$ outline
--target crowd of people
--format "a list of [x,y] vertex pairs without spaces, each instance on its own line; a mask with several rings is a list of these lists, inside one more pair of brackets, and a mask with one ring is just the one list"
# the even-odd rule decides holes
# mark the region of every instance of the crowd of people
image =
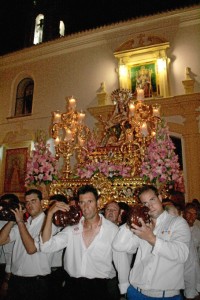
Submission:
[[[1,196],[0,201],[0,263],[2,278],[1,277],[0,299],[9,300],[45,300],[56,297],[60,300],[92,300],[118,300],[123,299],[134,300],[161,299],[166,298],[170,300],[188,299],[195,299],[200,294],[200,202],[196,198],[185,205],[184,209],[170,199],[163,199],[156,188],[150,185],[141,186],[138,190],[138,200],[148,211],[150,222],[146,223],[141,216],[138,223],[130,222],[130,207],[126,202],[109,201],[101,211],[98,206],[99,192],[93,185],[83,185],[78,189],[76,197],[69,197],[59,194],[54,195],[49,198],[50,206],[44,211],[42,192],[36,189],[30,189],[26,193],[22,204],[15,194],[6,194]],[[70,212],[72,206],[78,207],[81,212],[79,220],[75,223],[55,223],[55,216],[59,211],[62,217]],[[3,203],[7,202],[16,204],[8,209]]]

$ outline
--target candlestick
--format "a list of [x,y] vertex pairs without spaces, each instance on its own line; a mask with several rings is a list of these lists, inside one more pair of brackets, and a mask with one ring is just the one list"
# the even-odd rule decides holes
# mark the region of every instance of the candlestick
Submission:
[[141,132],[144,137],[146,137],[148,135],[147,124],[148,123],[144,122],[141,127]]
[[137,90],[137,100],[144,100],[144,90],[139,88]]
[[65,136],[64,140],[67,141],[71,141],[72,137],[72,133],[70,129],[69,128],[65,128]]
[[78,113],[78,117],[79,123],[83,123],[81,122],[83,121],[85,117],[85,113],[81,110],[81,111],[82,112]]
[[58,109],[57,111],[53,112],[53,124],[56,124],[57,122],[57,124],[61,122],[61,114]]
[[69,100],[69,109],[74,110],[76,107],[76,101],[72,96]]
[[153,104],[153,116],[160,117],[160,105],[155,104],[154,106]]
[[129,115],[130,117],[134,116],[135,108],[135,107],[134,103],[130,103],[129,106]]

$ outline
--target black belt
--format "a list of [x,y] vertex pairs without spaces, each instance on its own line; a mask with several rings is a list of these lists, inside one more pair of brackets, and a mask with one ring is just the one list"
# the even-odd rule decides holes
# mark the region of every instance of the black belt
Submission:
[[14,278],[18,280],[28,280],[26,281],[30,280],[29,281],[33,280],[37,280],[46,279],[49,275],[50,274],[46,275],[41,276],[43,275],[31,276],[21,276],[12,274],[11,276]]

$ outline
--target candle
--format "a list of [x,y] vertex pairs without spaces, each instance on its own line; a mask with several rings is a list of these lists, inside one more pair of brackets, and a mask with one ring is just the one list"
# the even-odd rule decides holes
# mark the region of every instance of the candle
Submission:
[[78,119],[81,124],[82,122],[83,121],[85,117],[85,113],[81,110],[80,114],[79,112],[78,115]]
[[61,122],[61,114],[58,110],[54,112],[53,113],[53,124],[56,124],[57,122],[57,124]]
[[148,123],[144,122],[141,127],[141,132],[144,137],[146,137],[148,135],[147,124]]
[[60,138],[58,137],[56,137],[55,142],[56,147],[60,142]]
[[72,137],[72,132],[69,128],[65,128],[65,136],[64,140],[67,141],[71,141]]
[[135,108],[135,107],[134,103],[130,103],[129,106],[129,115],[130,117],[134,116]]
[[137,100],[144,100],[144,90],[139,88],[137,90]]
[[160,105],[156,105],[158,104],[154,105],[153,106],[153,116],[158,117],[160,117]]
[[73,110],[76,108],[76,101],[72,96],[69,100],[69,108]]

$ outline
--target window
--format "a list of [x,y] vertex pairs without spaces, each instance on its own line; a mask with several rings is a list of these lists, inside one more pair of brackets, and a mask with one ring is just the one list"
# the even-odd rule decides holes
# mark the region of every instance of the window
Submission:
[[34,45],[41,43],[43,40],[43,36],[44,20],[44,15],[40,14],[36,17],[35,24],[34,39],[33,44],[36,44]]
[[25,78],[18,84],[17,91],[16,99],[15,112],[15,116],[20,116],[24,115],[31,114],[32,110],[32,104],[33,96],[34,84],[33,80],[29,78]]
[[59,31],[60,37],[64,36],[65,34],[65,25],[63,21],[60,21],[59,26]]

